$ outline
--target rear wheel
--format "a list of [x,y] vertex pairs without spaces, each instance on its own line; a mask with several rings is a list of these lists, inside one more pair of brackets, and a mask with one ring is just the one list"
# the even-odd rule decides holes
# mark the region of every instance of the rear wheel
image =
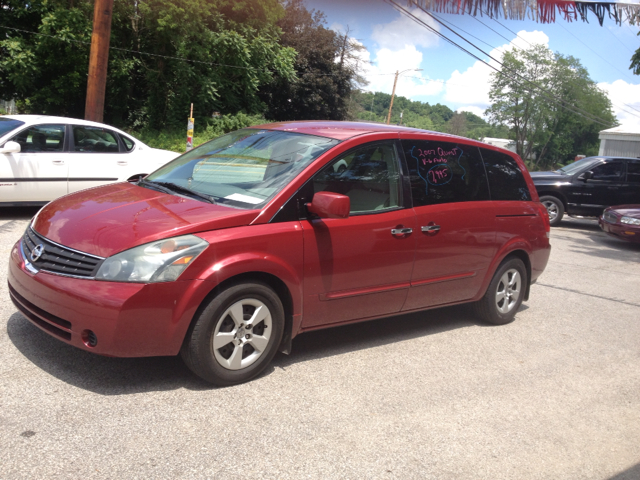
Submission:
[[509,323],[513,321],[516,313],[522,303],[526,289],[527,282],[526,269],[522,260],[515,258],[511,258],[500,265],[493,278],[483,298],[474,304],[475,311],[478,316],[487,322],[492,324],[501,325]]
[[540,201],[546,208],[548,213],[551,226],[557,226],[561,221],[563,217],[565,211],[564,206],[561,200],[554,196],[549,195],[540,197]]
[[250,380],[263,371],[275,355],[282,336],[284,324],[284,310],[280,299],[272,289],[262,283],[243,283],[228,288],[214,297],[202,311],[187,335],[181,353],[182,357],[189,368],[197,375],[207,381],[220,386],[234,385]]

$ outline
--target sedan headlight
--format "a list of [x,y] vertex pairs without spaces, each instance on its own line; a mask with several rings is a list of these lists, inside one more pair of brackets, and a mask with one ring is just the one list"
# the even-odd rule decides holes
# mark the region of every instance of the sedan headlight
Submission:
[[626,216],[623,216],[620,221],[621,223],[625,224],[636,225],[640,225],[640,219]]
[[166,239],[139,246],[115,255],[106,259],[99,269],[95,278],[99,280],[121,282],[139,282],[146,283],[175,281],[186,268],[209,244],[201,238],[191,235]]

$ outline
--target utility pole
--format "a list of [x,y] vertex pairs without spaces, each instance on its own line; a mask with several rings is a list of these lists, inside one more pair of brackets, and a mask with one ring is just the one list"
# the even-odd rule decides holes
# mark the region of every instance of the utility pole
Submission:
[[399,74],[399,71],[396,71],[393,88],[392,93],[391,100],[386,123],[387,125],[391,122],[390,121],[392,110],[393,103],[395,94],[396,86]]
[[85,111],[85,119],[98,122],[103,122],[104,105],[111,29],[112,13],[114,0],[95,0],[93,26],[90,55]]
[[422,71],[422,69],[408,69],[401,72],[397,71],[396,72],[394,82],[391,99],[388,115],[387,119],[386,124],[389,124],[391,116],[393,103],[395,94],[397,81],[399,76],[404,73],[411,71]]

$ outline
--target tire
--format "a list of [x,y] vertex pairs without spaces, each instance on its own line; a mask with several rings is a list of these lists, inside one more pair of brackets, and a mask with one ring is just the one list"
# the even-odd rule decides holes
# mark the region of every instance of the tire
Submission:
[[549,195],[540,197],[540,201],[545,207],[549,215],[550,225],[555,226],[559,225],[563,217],[565,210],[564,206],[561,200],[554,196]]
[[259,375],[267,366],[275,355],[283,334],[284,324],[284,309],[278,295],[269,287],[261,283],[242,283],[227,288],[211,299],[198,316],[187,334],[181,350],[181,355],[185,363],[196,375],[213,384],[220,386],[229,386],[245,382]]
[[341,174],[343,174],[347,169],[348,168],[344,165],[340,165],[338,168],[336,173]]
[[482,299],[474,304],[474,308],[477,315],[486,322],[496,325],[503,325],[512,322],[523,300],[527,285],[527,278],[526,269],[522,260],[516,258],[512,258],[502,263],[497,270],[485,294]]

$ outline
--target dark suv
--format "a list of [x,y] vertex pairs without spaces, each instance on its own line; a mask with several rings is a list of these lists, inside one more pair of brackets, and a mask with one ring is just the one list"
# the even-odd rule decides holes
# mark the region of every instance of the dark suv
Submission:
[[570,215],[587,216],[599,216],[607,206],[629,204],[640,204],[640,158],[628,158],[599,156],[585,158],[570,164],[556,171],[540,172],[532,172],[531,175],[541,201],[548,210],[551,226],[558,226],[565,212]]

